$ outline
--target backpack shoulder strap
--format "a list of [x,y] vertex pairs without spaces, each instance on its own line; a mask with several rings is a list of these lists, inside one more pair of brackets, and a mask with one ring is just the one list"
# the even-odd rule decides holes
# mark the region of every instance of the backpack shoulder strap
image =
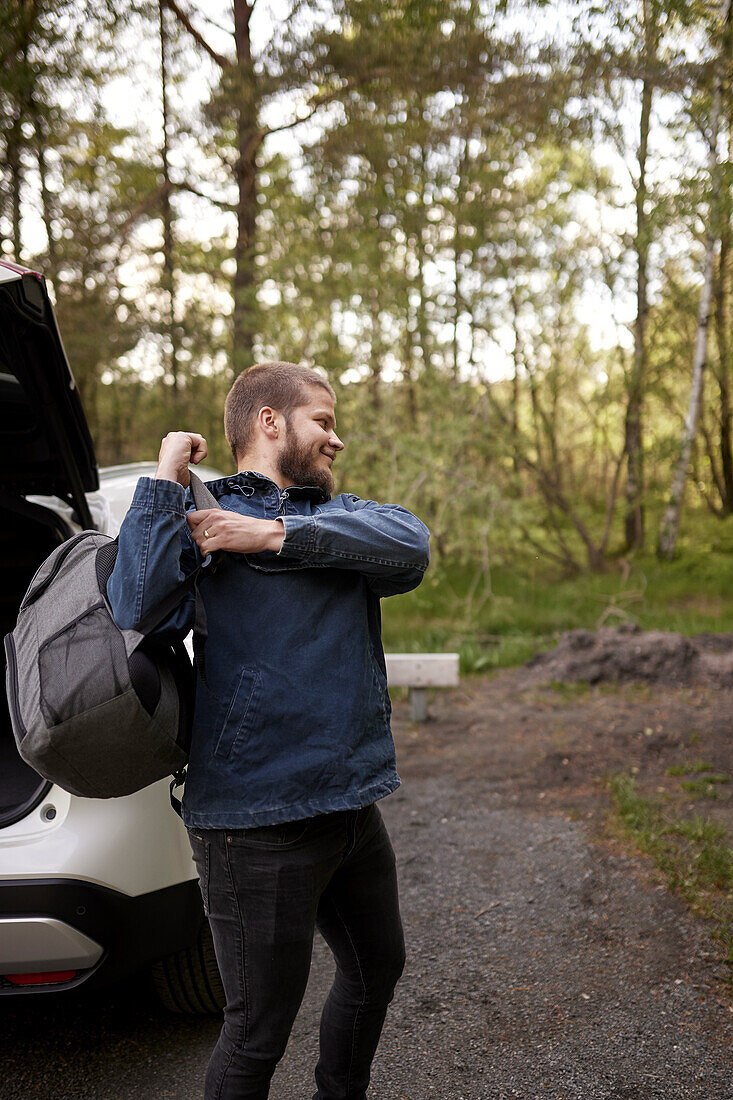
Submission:
[[200,478],[191,469],[190,474],[190,489],[193,500],[197,510],[211,509],[212,508],[220,509],[221,507],[218,502]]

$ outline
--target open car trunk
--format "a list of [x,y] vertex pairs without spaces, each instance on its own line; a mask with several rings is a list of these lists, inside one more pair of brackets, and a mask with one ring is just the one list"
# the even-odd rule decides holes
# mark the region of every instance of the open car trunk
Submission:
[[[54,495],[82,528],[95,527],[85,494],[98,488],[98,473],[93,446],[77,390],[62,345],[45,283],[39,275],[0,259],[0,444],[4,458],[0,468],[0,571],[3,581],[0,591],[0,632],[3,636],[15,628],[19,605],[38,567],[55,547],[75,533],[57,511],[26,500],[26,495]],[[0,703],[0,827],[5,827],[29,814],[51,785],[20,759],[16,747],[4,691]],[[3,679],[5,683],[5,649],[1,646]]]

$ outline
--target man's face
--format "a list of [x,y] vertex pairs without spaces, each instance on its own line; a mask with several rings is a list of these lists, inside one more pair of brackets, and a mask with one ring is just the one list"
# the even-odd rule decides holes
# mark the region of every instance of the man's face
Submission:
[[329,393],[320,387],[309,387],[307,391],[307,402],[293,410],[286,422],[285,434],[278,457],[279,471],[289,483],[295,485],[314,485],[331,494],[334,486],[331,468],[337,452],[343,449],[344,445],[335,432],[335,418],[334,403]]

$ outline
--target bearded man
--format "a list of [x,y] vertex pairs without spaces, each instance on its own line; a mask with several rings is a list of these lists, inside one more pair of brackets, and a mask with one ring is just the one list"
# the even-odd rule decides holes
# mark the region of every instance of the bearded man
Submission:
[[[118,625],[133,628],[211,552],[222,551],[199,585],[208,624],[204,678],[197,676],[194,723],[183,809],[226,995],[224,1024],[206,1073],[205,1100],[265,1100],[276,1064],[283,1053],[307,983],[316,926],[334,953],[337,974],[322,1011],[315,1100],[364,1100],[387,1008],[405,963],[393,851],[376,802],[398,787],[380,624],[380,598],[415,588],[428,564],[428,531],[419,519],[403,508],[343,494],[332,498],[332,464],[344,445],[336,433],[334,391],[319,373],[297,364],[270,361],[240,373],[226,399],[224,425],[238,473],[206,484],[222,508],[196,511],[188,493],[189,465],[206,458],[206,440],[194,432],[172,432],[162,441],[156,478],[141,478],[119,535],[119,551],[107,592]],[[157,631],[182,638],[193,626],[194,603],[190,594]]]

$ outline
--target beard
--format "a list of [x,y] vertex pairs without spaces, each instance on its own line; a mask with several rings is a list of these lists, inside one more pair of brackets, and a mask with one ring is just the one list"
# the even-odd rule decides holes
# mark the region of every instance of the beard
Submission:
[[298,486],[316,486],[331,496],[334,486],[334,481],[330,470],[316,465],[313,449],[303,445],[293,432],[289,430],[281,452],[278,458],[278,468],[282,476],[288,480],[290,484]]

